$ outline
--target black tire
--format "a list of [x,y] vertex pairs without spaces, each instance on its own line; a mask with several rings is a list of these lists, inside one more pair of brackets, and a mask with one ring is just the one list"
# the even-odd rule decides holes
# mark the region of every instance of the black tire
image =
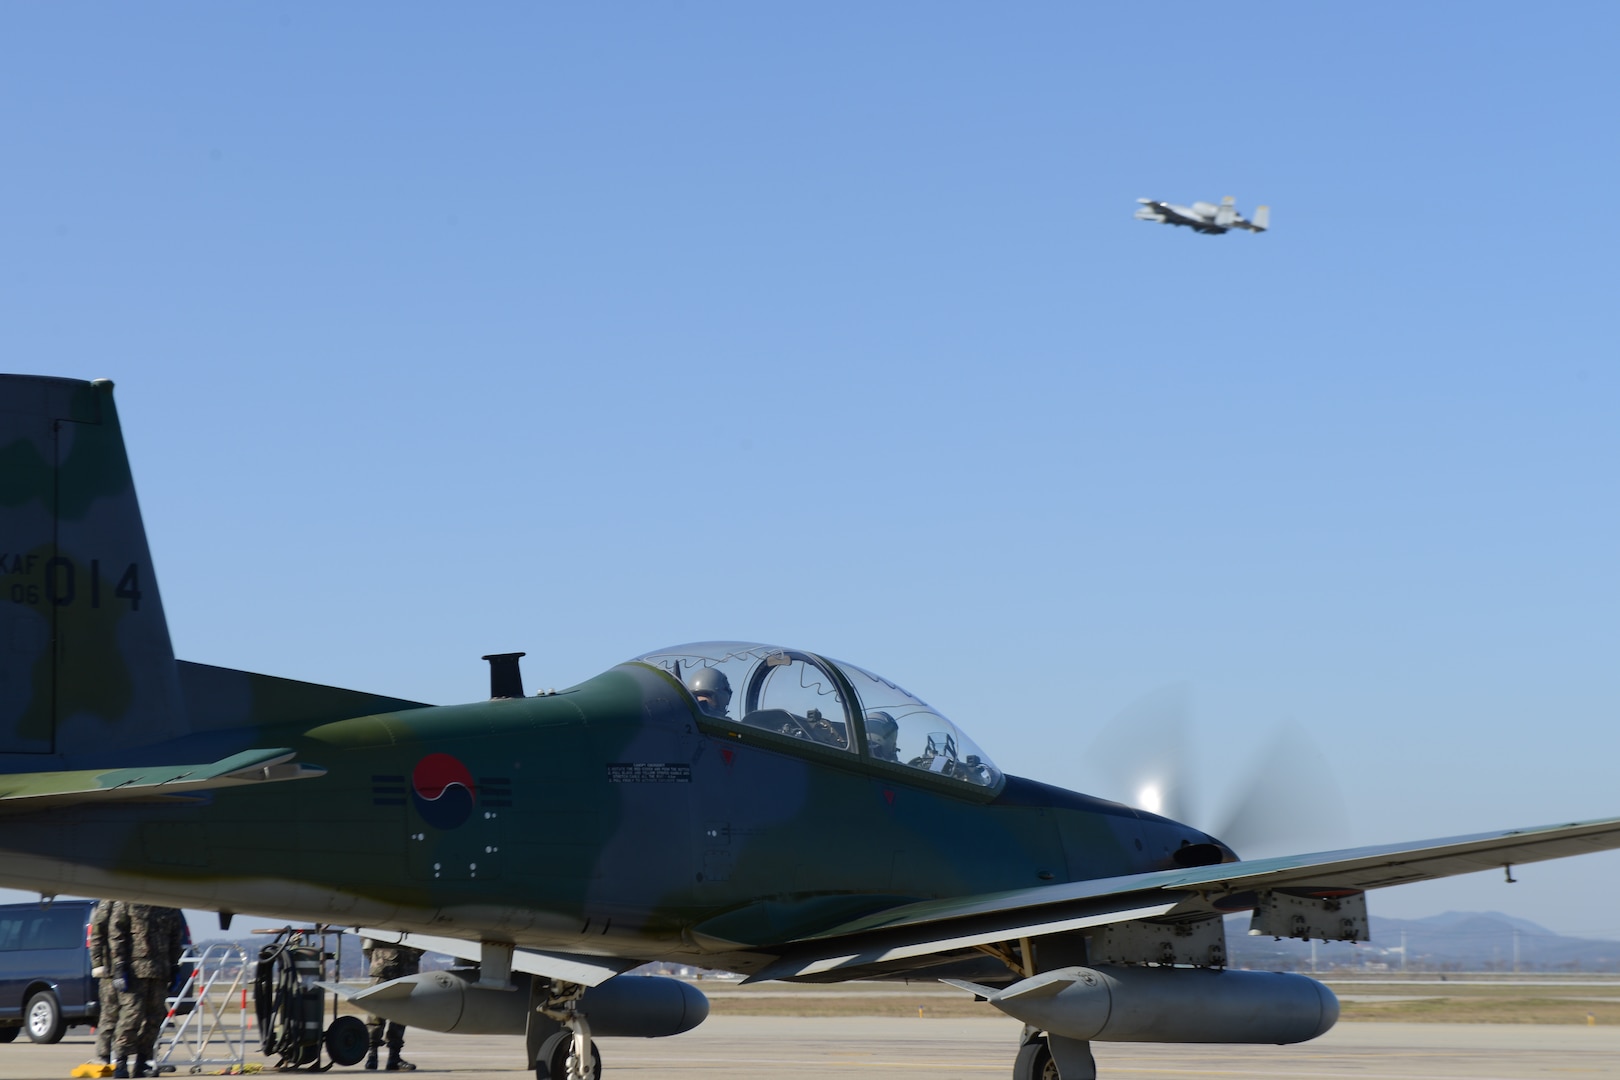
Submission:
[[13,1042],[21,1030],[21,1026],[9,1026],[7,1027],[0,1027],[0,1044],[4,1044]]
[[[553,1034],[543,1043],[536,1067],[536,1080],[567,1080],[567,1062],[572,1050],[572,1035],[567,1029]],[[595,1078],[602,1080],[602,1063],[600,1051],[593,1040],[591,1048]]]
[[1015,1061],[1013,1076],[1015,1080],[1058,1080],[1059,1074],[1044,1037],[1025,1044],[1021,1047]]
[[344,1015],[333,1021],[324,1034],[324,1041],[328,1056],[336,1065],[349,1066],[357,1064],[366,1056],[369,1048],[369,1033],[365,1024],[358,1016]]
[[36,992],[29,1000],[24,1010],[24,1027],[31,1041],[42,1044],[53,1044],[59,1042],[63,1036],[66,1026],[57,997],[50,990]]

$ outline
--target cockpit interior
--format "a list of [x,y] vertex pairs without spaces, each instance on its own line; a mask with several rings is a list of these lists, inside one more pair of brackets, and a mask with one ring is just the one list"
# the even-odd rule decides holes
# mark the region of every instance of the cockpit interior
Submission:
[[710,642],[675,646],[633,658],[668,674],[688,692],[701,715],[721,724],[753,728],[862,756],[872,762],[915,770],[985,788],[997,787],[1002,776],[998,769],[954,723],[897,684],[857,666],[796,649],[752,643]]

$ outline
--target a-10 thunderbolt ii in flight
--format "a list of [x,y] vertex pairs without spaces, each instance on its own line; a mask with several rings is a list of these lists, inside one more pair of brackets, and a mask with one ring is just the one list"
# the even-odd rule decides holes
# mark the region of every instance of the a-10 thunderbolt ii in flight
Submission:
[[1228,196],[1223,198],[1219,206],[1201,201],[1195,202],[1189,207],[1143,198],[1137,200],[1141,205],[1134,214],[1135,219],[1180,226],[1187,226],[1200,233],[1223,234],[1232,229],[1242,229],[1258,233],[1266,231],[1269,226],[1269,207],[1262,205],[1257,207],[1252,221],[1244,218],[1236,210],[1234,197]]
[[[458,974],[431,971],[352,994],[368,1010],[414,1026],[466,1033],[522,1033],[537,1077],[593,1078],[601,1065],[595,1036],[676,1034],[703,1021],[707,1000],[677,979],[620,975],[651,960],[729,969],[755,980],[946,979],[1027,1025],[1010,1055],[1016,1080],[1094,1078],[1092,1041],[1294,1043],[1326,1032],[1339,1012],[1332,992],[1306,976],[1226,969],[1223,915],[1248,911],[1258,934],[1355,942],[1367,939],[1366,890],[1620,846],[1620,819],[1246,861],[1218,838],[1166,817],[1002,773],[961,729],[909,691],[862,667],[799,649],[744,643],[691,644],[645,652],[571,688],[525,697],[514,653],[491,658],[491,700],[443,707],[175,660],[109,382],[0,375],[0,886],[106,897],[351,927],[477,962]],[[50,1018],[50,990],[42,987],[26,1007]]]

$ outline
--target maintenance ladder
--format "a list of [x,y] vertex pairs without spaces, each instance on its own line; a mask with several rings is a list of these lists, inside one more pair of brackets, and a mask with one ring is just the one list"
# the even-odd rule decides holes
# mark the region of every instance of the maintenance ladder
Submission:
[[190,947],[180,961],[193,965],[189,977],[176,995],[168,998],[166,1015],[160,1034],[154,1072],[159,1075],[187,1066],[193,1075],[205,1070],[243,1072],[246,1060],[250,1018],[249,989],[253,983],[256,961],[250,961],[241,946],[223,942],[210,944],[200,951]]

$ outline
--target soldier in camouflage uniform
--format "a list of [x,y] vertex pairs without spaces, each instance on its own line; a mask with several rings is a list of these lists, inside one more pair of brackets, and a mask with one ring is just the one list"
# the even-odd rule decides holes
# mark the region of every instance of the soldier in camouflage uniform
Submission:
[[102,899],[96,904],[91,915],[89,944],[91,956],[92,974],[98,982],[99,1010],[96,1029],[96,1061],[114,1065],[113,1057],[114,1035],[118,1024],[120,996],[114,982],[114,965],[109,942],[110,919],[114,909],[120,902]]
[[[166,1009],[166,995],[182,950],[182,914],[176,909],[135,903],[115,904],[109,920],[109,941],[115,984],[120,990],[119,1020],[114,1040],[115,1078],[148,1076],[158,1035]],[[126,1058],[135,1055],[134,1068],[126,1070]]]
[[159,980],[158,992],[149,1003],[151,1010],[148,1017],[147,1041],[142,1048],[143,1060],[156,1062],[156,1043],[168,1011],[167,999],[173,986],[176,971],[185,949],[185,921],[183,912],[178,907],[150,907],[150,915],[156,927],[154,938],[161,938],[165,945],[163,972]]
[[[361,943],[363,951],[370,961],[369,971],[372,986],[419,972],[422,951],[408,946],[378,942],[368,938]],[[385,1040],[385,1027],[388,1053],[385,1071],[412,1071],[417,1067],[401,1058],[405,1025],[373,1015],[368,1015],[367,1023],[370,1039],[370,1051],[365,1062],[365,1069],[378,1069],[379,1050]]]

